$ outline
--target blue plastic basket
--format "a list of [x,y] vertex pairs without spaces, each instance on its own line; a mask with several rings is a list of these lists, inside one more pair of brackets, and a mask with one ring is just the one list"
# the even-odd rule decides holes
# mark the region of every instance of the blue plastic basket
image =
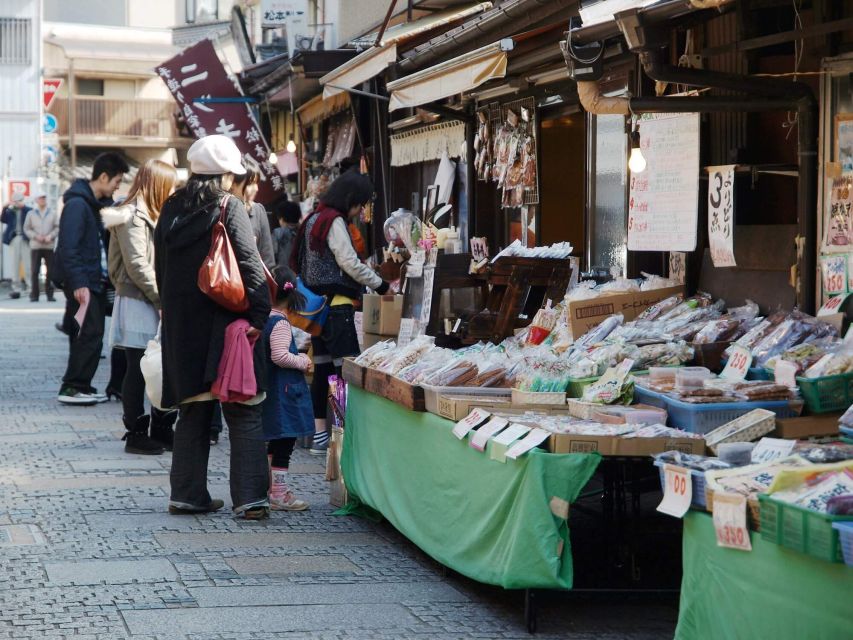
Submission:
[[840,426],[840,431],[841,435],[846,437],[849,438],[853,438],[853,428],[850,427]]
[[[749,367],[746,377],[746,380],[752,381],[756,380],[761,381],[773,380],[775,376],[773,372],[763,367]],[[726,366],[728,359],[723,357],[720,362],[721,366],[721,370]]]
[[663,409],[668,408],[664,394],[657,392],[635,384],[634,395],[634,402],[648,405]]
[[831,526],[839,532],[839,539],[845,564],[848,566],[853,567],[853,522],[836,522]]
[[688,403],[669,397],[664,397],[668,414],[668,426],[682,429],[689,432],[700,434],[705,434],[720,426],[729,422],[755,409],[764,409],[774,412],[779,419],[799,416],[803,406],[803,402],[785,400],[748,402],[694,404]]
[[[702,510],[706,510],[705,477],[705,472],[693,469],[689,469],[692,482],[692,491],[691,506]],[[665,475],[662,461],[655,460],[654,465],[658,467],[659,471],[662,492],[665,491]]]

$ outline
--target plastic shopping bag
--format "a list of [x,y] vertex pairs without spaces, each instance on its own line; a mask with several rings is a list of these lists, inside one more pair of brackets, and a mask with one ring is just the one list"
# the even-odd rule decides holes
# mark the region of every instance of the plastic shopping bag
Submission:
[[151,403],[157,409],[166,410],[162,405],[162,393],[163,375],[161,345],[157,339],[149,341],[146,349],[140,363],[140,368],[144,378],[146,386],[146,392]]

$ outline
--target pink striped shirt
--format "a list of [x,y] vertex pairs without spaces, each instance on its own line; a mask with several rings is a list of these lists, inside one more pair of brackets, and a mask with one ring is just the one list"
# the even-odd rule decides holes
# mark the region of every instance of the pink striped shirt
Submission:
[[286,319],[282,322],[278,322],[273,329],[270,335],[270,341],[271,359],[274,364],[282,368],[296,369],[302,371],[306,371],[311,363],[310,358],[304,354],[295,355],[290,352],[290,345],[293,339],[292,335],[291,326],[285,315],[277,310],[271,310],[271,317],[279,316]]

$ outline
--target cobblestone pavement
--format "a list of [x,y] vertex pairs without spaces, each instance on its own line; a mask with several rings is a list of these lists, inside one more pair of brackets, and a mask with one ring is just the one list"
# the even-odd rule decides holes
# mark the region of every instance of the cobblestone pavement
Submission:
[[[63,407],[54,400],[66,358],[67,340],[52,326],[61,316],[61,305],[4,300],[0,306],[0,638],[136,639],[145,640],[238,640],[288,638],[343,640],[353,638],[527,638],[521,594],[483,586],[446,572],[387,525],[332,515],[321,465],[299,449],[293,465],[295,488],[313,506],[305,513],[274,514],[268,522],[252,523],[235,520],[228,511],[196,517],[176,517],[167,515],[169,454],[154,458],[123,453],[118,403],[89,407]],[[540,611],[539,638],[672,638],[676,613],[673,602],[634,603],[620,596],[589,601],[550,596]],[[227,437],[212,452],[210,466],[211,494],[227,499]],[[104,389],[109,363],[103,359],[95,385]]]

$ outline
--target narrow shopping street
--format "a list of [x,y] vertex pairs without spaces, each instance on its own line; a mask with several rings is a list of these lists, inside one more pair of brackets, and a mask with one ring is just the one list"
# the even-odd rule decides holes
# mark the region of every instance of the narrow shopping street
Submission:
[[[526,638],[521,593],[483,587],[444,570],[384,523],[376,524],[358,518],[332,516],[322,464],[299,449],[292,469],[297,492],[312,503],[310,511],[300,513],[276,513],[266,522],[236,521],[227,510],[207,516],[171,516],[166,513],[170,454],[152,458],[123,453],[118,402],[87,408],[60,406],[54,398],[66,355],[66,340],[53,326],[61,315],[61,305],[4,299],[0,304],[2,376],[0,403],[0,638],[138,639],[371,638]],[[672,638],[676,604],[618,598],[623,604],[546,596],[539,614],[539,638]],[[210,469],[211,494],[227,500],[228,441],[225,437],[212,451]],[[104,359],[95,385],[102,390],[109,369]]]

